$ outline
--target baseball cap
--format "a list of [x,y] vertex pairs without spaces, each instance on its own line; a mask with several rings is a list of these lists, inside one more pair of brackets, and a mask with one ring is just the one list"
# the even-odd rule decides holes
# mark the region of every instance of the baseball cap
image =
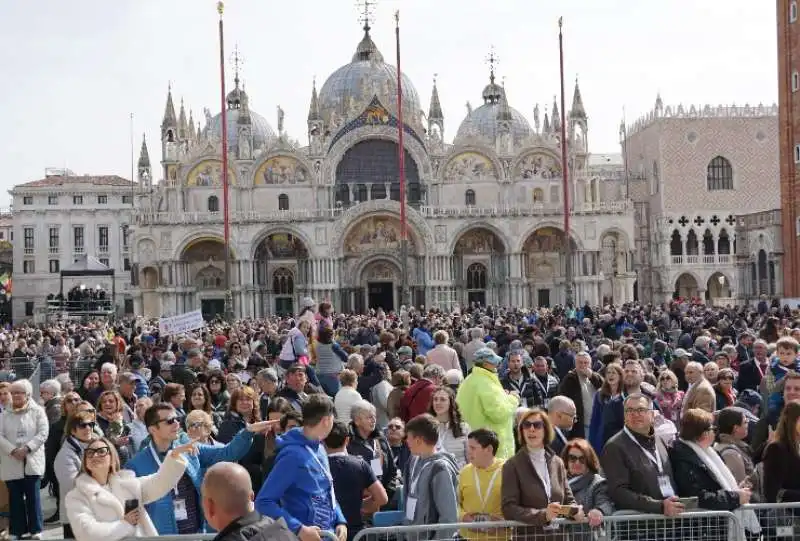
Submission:
[[503,359],[499,356],[495,354],[493,350],[487,347],[484,347],[477,350],[474,354],[474,361],[482,363],[488,363],[492,365],[497,366],[501,363]]
[[673,353],[673,357],[679,358],[683,357],[687,358],[691,358],[692,354],[686,351],[685,349],[681,348],[676,348]]
[[400,355],[413,355],[413,351],[411,347],[407,346],[402,346],[397,350],[397,354]]

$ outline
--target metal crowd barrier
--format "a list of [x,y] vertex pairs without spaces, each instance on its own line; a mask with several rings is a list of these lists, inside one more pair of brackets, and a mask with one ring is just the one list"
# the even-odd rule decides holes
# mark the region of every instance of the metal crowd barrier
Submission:
[[[760,539],[764,541],[800,539],[800,503],[762,503],[742,506],[742,510],[754,511],[761,528]],[[758,540],[757,536],[749,536],[746,541]]]
[[723,511],[690,511],[675,517],[667,517],[663,515],[635,514],[624,511],[604,518],[602,525],[595,528],[590,527],[587,522],[577,522],[559,519],[546,526],[536,527],[513,521],[473,522],[365,528],[356,534],[352,541],[449,541],[456,538],[472,541],[635,541],[743,541],[744,531],[738,518],[734,513]]
[[[168,535],[163,535],[155,537],[132,537],[124,538],[120,541],[212,541],[216,536],[216,534],[201,534]],[[323,541],[338,541],[338,539],[333,532],[323,531],[319,533]],[[75,541],[73,540],[67,540],[60,538],[54,538],[47,541]]]

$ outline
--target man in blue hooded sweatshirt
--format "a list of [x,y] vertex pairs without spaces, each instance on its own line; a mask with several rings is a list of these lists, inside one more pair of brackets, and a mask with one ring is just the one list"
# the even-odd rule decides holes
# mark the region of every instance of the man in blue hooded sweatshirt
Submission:
[[327,454],[321,443],[331,431],[334,421],[334,406],[332,400],[326,395],[312,393],[302,407],[303,427],[294,428],[276,439],[278,451],[274,466],[256,498],[255,505],[257,512],[274,519],[283,518],[292,532],[302,541],[321,541],[320,531],[334,531],[340,541],[347,541],[346,521],[336,499]]

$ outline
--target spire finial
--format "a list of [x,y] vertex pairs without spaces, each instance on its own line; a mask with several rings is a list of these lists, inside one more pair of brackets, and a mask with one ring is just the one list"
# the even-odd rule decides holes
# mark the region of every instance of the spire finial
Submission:
[[376,4],[376,0],[362,0],[362,2],[359,2],[361,14],[359,19],[363,24],[363,29],[368,35],[371,28],[371,23],[374,17],[374,9]]
[[237,43],[234,48],[234,50],[231,57],[234,65],[234,70],[235,77],[234,79],[236,89],[239,87],[240,79],[240,71],[241,67],[244,63],[244,60],[241,54]]
[[499,59],[495,52],[493,44],[490,48],[490,52],[486,60],[490,67],[490,83],[493,84],[495,83],[495,65],[499,63]]

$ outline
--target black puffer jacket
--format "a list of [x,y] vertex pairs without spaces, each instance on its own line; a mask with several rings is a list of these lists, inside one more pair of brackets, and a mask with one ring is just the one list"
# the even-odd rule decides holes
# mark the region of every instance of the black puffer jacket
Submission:
[[254,511],[245,516],[234,521],[217,534],[213,541],[297,541],[297,537],[290,531],[285,523],[282,519],[276,520],[263,516],[259,513]]

